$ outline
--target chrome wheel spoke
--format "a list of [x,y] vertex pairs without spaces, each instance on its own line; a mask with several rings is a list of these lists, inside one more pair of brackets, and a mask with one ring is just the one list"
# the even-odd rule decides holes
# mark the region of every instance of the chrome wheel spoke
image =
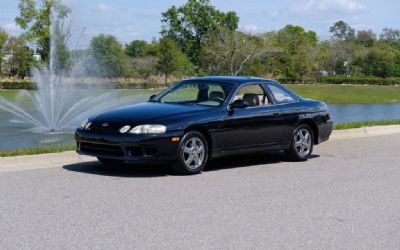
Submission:
[[192,163],[194,159],[193,155],[191,155],[188,157],[189,158],[185,160],[185,164],[188,166],[191,166],[191,162]]
[[184,152],[188,154],[191,154],[193,151],[193,149],[186,147],[184,147]]
[[200,159],[198,155],[196,154],[194,154],[194,158],[193,156],[194,162],[196,167],[200,165],[201,163],[200,164]]

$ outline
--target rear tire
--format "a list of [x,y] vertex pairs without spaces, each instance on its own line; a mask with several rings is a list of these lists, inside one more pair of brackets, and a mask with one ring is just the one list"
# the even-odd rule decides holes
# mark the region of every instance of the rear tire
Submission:
[[179,145],[177,155],[177,162],[173,166],[175,171],[181,174],[185,174],[189,175],[194,174],[199,174],[203,170],[207,163],[208,159],[208,144],[206,138],[200,133],[196,131],[190,131],[184,135]]
[[116,167],[121,166],[124,162],[123,160],[119,160],[107,158],[97,157],[97,158],[102,165],[109,167]]
[[291,160],[294,161],[307,161],[310,156],[313,150],[314,142],[314,136],[312,130],[309,126],[305,124],[301,124],[294,130],[290,147],[290,149],[285,151],[286,156]]

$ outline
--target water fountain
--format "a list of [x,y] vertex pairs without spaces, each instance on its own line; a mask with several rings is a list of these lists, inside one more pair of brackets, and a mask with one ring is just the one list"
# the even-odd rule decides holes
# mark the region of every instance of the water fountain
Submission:
[[85,78],[84,66],[89,62],[92,69],[96,64],[89,58],[82,58],[74,63],[71,69],[67,71],[60,71],[56,59],[58,54],[56,43],[61,33],[57,30],[59,22],[53,14],[51,33],[51,39],[50,62],[48,67],[44,67],[32,69],[32,75],[34,80],[37,85],[37,90],[33,91],[21,90],[14,101],[11,101],[0,97],[0,150],[4,150],[25,147],[32,147],[61,144],[73,143],[73,130],[80,125],[83,120],[97,113],[121,106],[123,106],[147,99],[145,96],[134,95],[121,97],[120,92],[113,90],[103,90],[96,88],[96,84],[92,82],[91,87],[84,84],[83,89],[79,79]]
[[95,93],[96,89],[81,91],[76,87],[77,81],[75,77],[77,72],[82,75],[82,66],[87,60],[87,58],[79,62],[75,62],[71,70],[67,72],[60,72],[57,63],[57,50],[56,41],[63,35],[59,28],[59,21],[55,18],[58,14],[53,14],[52,23],[50,59],[49,67],[38,69],[32,69],[33,78],[37,86],[38,90],[34,92],[30,91],[21,91],[16,100],[12,102],[0,97],[0,108],[12,113],[15,117],[11,122],[29,124],[31,132],[40,132],[45,133],[65,131],[71,131],[79,125],[81,121],[96,113],[132,102],[132,98],[120,98],[113,92],[103,94]]

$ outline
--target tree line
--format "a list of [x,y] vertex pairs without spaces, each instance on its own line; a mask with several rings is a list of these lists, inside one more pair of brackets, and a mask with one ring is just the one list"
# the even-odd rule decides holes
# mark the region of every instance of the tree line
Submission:
[[42,5],[37,5],[33,0],[19,0],[20,16],[15,20],[25,32],[21,37],[9,37],[4,31],[0,31],[0,48],[3,54],[13,53],[10,65],[2,63],[1,74],[23,76],[29,74],[29,67],[36,63],[31,57],[32,51],[26,49],[25,42],[35,43],[42,58],[42,64],[49,64],[50,37],[49,30],[52,8],[57,7],[59,32],[61,37],[57,43],[57,64],[64,73],[76,62],[85,58],[85,72],[92,76],[108,78],[125,77],[134,77],[147,78],[153,75],[163,75],[167,84],[169,76],[212,75],[237,75],[270,76],[300,82],[317,74],[334,76],[393,77],[400,77],[400,29],[384,28],[379,35],[370,30],[356,30],[343,21],[339,21],[328,27],[331,34],[331,39],[320,41],[315,31],[307,31],[302,26],[288,25],[276,31],[252,34],[239,29],[239,18],[234,11],[223,12],[214,7],[209,0],[189,0],[181,6],[172,6],[162,14],[161,38],[150,41],[134,40],[127,44],[121,44],[113,35],[101,34],[91,39],[89,49],[69,51],[65,44],[69,34],[64,21],[68,16],[70,11],[56,0],[42,0]]

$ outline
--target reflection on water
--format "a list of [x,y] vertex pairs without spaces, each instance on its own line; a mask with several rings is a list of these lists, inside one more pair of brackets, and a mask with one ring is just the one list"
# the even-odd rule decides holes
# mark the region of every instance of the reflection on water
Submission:
[[[10,122],[15,118],[11,113],[0,111],[0,150],[6,150],[18,148],[22,148],[66,144],[74,144],[74,136],[73,132],[47,134],[39,133],[33,133],[29,131],[30,125],[20,123]],[[332,116],[335,123],[369,120],[377,120],[400,119],[400,103],[395,104],[328,104]]]

